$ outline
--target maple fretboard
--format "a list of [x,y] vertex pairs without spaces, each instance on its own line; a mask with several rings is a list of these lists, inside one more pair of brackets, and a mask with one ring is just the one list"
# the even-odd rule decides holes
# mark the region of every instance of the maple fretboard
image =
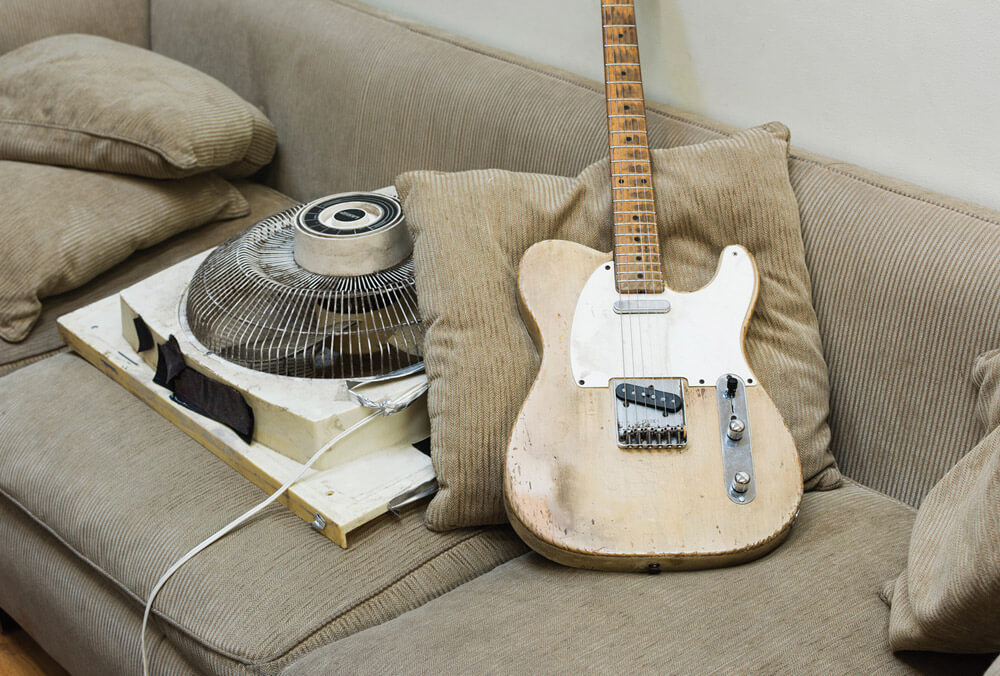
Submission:
[[603,38],[614,222],[614,255],[617,288],[620,293],[661,293],[664,288],[654,202],[654,197],[634,6],[632,0],[602,0]]

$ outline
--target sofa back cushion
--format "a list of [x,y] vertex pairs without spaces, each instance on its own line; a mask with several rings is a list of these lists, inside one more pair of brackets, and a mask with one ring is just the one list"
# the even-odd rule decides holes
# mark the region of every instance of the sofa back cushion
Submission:
[[0,23],[0,54],[41,38],[64,33],[85,33],[99,35],[142,47],[149,47],[149,0],[48,0],[3,0],[1,12],[4,20]]
[[[397,174],[412,169],[462,170],[488,167],[571,176],[607,153],[604,93],[600,84],[389,16],[348,0],[151,0],[151,47],[202,69],[266,111],[283,140],[267,181],[299,200],[341,190],[374,188],[391,183]],[[914,505],[978,439],[974,418],[975,392],[969,374],[975,356],[1000,344],[1000,278],[990,274],[1000,253],[1000,215],[793,148],[789,171],[798,202],[814,297],[831,377],[833,450],[844,473]],[[721,124],[650,102],[647,111],[651,147],[672,147],[720,138],[734,131]]]

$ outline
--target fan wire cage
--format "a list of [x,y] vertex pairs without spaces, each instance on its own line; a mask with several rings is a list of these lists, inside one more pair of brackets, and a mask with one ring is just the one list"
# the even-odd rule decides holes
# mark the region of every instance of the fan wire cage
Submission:
[[305,270],[293,257],[294,223],[301,205],[266,218],[219,246],[199,267],[189,285],[183,310],[191,333],[210,352],[244,367],[272,374],[308,378],[375,379],[417,369],[422,363],[422,329],[414,287],[413,262],[410,258],[379,272],[354,276],[328,276]]

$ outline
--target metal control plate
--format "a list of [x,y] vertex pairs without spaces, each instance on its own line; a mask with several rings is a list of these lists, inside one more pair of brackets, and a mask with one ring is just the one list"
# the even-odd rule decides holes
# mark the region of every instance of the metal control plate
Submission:
[[[752,502],[756,495],[756,482],[753,465],[752,452],[751,429],[747,407],[745,381],[736,374],[724,374],[716,382],[723,467],[723,475],[724,489],[734,503],[742,505]],[[742,471],[750,478],[745,491],[739,492],[734,489],[734,477]],[[734,440],[730,434],[730,425],[735,419],[743,423],[742,437]],[[735,380],[735,387],[731,392],[728,386],[730,377]]]

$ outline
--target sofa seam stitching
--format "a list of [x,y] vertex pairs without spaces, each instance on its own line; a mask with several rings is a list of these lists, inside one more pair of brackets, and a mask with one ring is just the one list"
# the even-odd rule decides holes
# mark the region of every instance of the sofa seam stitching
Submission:
[[[317,634],[360,606],[373,600],[385,593],[412,574],[451,551],[460,545],[473,539],[486,532],[485,528],[478,528],[468,535],[456,541],[419,564],[384,584],[371,594],[345,608],[335,616],[328,619],[314,628],[308,635],[282,652],[266,659],[249,661],[247,664],[251,666],[268,666],[286,657],[298,648],[306,643]],[[392,618],[381,623],[391,621]]]
[[178,158],[175,154],[160,147],[128,137],[105,132],[91,131],[73,126],[8,118],[0,118],[0,124],[20,125],[45,129],[57,130],[96,138],[115,141],[135,146],[157,154],[166,162],[177,169],[186,170],[197,167],[197,160],[193,158],[185,160]]
[[[97,573],[116,587],[127,596],[144,607],[146,602],[136,594],[127,586],[70,543],[60,534],[13,496],[4,488],[0,486],[0,494],[24,513],[28,517],[74,555],[89,566]],[[195,642],[233,661],[248,665],[252,661],[230,654],[226,651],[216,648],[199,637],[159,610],[152,607],[151,613],[177,630]],[[164,640],[174,645],[165,635]]]
[[[161,610],[152,608],[150,612],[193,641],[218,655],[247,666],[264,666],[281,659],[348,612],[384,593],[408,576],[462,544],[484,533],[486,529],[480,528],[457,540],[431,557],[381,586],[378,590],[344,609],[341,613],[324,621],[306,636],[283,651],[269,658],[259,659],[239,656],[200,637]],[[3,487],[0,487],[0,494],[84,563],[134,601],[145,607],[145,601],[136,594],[127,586],[79,550]],[[176,646],[168,637],[164,636],[165,640]]]
[[842,478],[847,482],[869,493],[880,497],[887,498],[912,513],[917,513],[920,509],[905,502],[894,496],[887,494],[865,485],[842,473]]

